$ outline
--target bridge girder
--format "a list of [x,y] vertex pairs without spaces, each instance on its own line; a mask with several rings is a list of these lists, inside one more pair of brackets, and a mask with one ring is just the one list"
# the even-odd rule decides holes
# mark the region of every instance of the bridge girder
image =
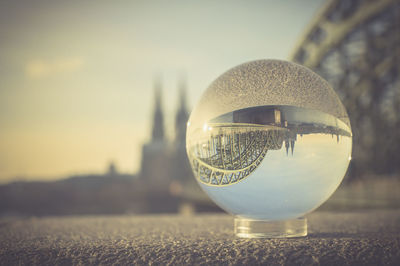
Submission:
[[352,125],[354,138],[353,163],[353,169],[385,174],[400,171],[398,164],[400,145],[400,31],[400,0],[394,0],[334,0],[327,3],[314,19],[300,40],[292,55],[291,59],[312,69],[325,78],[333,87],[339,95],[348,111]]

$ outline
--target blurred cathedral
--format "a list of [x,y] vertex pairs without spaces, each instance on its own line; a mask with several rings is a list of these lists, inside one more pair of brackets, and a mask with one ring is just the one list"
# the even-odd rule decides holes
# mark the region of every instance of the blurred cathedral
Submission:
[[179,211],[180,207],[189,205],[193,210],[200,211],[205,208],[211,210],[216,209],[215,205],[211,203],[196,183],[186,153],[186,127],[188,119],[188,112],[186,98],[186,82],[182,79],[179,84],[179,102],[175,116],[174,135],[172,140],[168,139],[165,134],[165,129],[164,116],[162,104],[162,85],[160,80],[156,80],[154,89],[155,93],[154,109],[153,113],[152,122],[151,140],[147,143],[143,145],[141,167],[139,179],[145,185],[148,196],[147,200],[148,204],[147,210],[151,212],[158,211]]
[[192,175],[188,159],[187,160],[185,145],[186,129],[186,125],[188,118],[188,114],[186,100],[186,83],[182,80],[179,85],[179,105],[175,117],[175,136],[171,143],[166,137],[165,133],[164,116],[162,108],[162,87],[161,83],[158,79],[155,84],[155,98],[152,131],[152,137],[150,141],[143,146],[140,178],[147,182],[151,182],[154,186],[169,186],[175,184],[183,185],[188,179],[192,179]]

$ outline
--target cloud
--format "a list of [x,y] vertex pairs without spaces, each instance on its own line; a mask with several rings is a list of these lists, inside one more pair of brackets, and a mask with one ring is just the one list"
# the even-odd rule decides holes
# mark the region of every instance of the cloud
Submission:
[[38,79],[47,77],[53,75],[63,73],[68,73],[76,71],[82,67],[85,63],[83,59],[79,57],[73,57],[69,58],[62,58],[51,61],[41,60],[33,60],[28,62],[25,67],[25,73],[27,77],[34,79]]

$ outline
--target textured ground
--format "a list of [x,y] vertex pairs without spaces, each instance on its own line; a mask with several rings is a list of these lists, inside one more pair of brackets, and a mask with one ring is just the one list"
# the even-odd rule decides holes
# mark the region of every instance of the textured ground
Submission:
[[369,211],[353,213],[340,213],[318,212],[308,216],[309,226],[309,234],[306,238],[286,239],[237,239],[232,234],[233,219],[227,215],[197,215],[193,217],[170,215],[136,216],[93,216],[19,219],[15,220],[7,219],[0,220],[0,265],[30,264],[51,265],[70,264],[114,264],[118,265],[137,264],[179,265],[184,264],[239,264],[252,265],[256,264],[273,265],[277,264],[294,265],[400,265],[400,209],[390,211]]

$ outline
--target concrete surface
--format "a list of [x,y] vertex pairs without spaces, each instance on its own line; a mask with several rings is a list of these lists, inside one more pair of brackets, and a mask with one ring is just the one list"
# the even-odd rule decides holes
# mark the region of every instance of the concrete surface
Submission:
[[350,213],[319,212],[309,215],[309,234],[306,238],[286,239],[238,239],[233,236],[233,218],[224,214],[186,216],[170,215],[128,216],[100,216],[55,217],[20,219],[0,219],[0,265],[30,265],[109,264],[124,265],[128,264],[169,265],[216,264],[259,265],[400,265],[400,210],[383,210]]

